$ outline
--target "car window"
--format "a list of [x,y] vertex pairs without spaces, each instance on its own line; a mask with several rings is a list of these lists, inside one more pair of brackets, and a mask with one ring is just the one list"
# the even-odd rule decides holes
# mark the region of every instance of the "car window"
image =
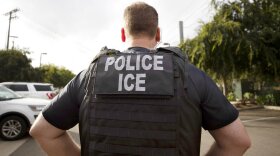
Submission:
[[50,85],[34,85],[36,91],[52,91],[52,86]]
[[0,86],[0,100],[6,100],[11,99],[20,98],[22,97],[18,95],[12,91],[4,87]]
[[28,91],[28,89],[27,85],[21,84],[12,84],[5,86],[14,91]]

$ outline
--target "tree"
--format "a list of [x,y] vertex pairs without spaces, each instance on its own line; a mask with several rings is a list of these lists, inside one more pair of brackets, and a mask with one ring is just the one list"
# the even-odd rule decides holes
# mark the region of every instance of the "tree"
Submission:
[[254,77],[254,79],[264,80],[279,79],[280,59],[280,26],[280,1],[272,0],[240,0],[231,2],[229,1],[221,2],[213,1],[217,9],[222,10],[228,10],[223,13],[227,20],[238,22],[246,40],[246,44],[249,49],[247,51],[249,58],[249,65],[250,69],[248,71],[247,77]]
[[19,50],[14,49],[12,50],[0,50],[0,82],[11,81],[35,82],[46,82],[51,83],[56,87],[62,87],[66,85],[75,75],[69,70],[65,68],[61,67],[61,68],[54,65],[46,65],[41,68],[33,68],[31,65],[31,61],[26,55],[29,51]]
[[56,87],[60,88],[65,86],[75,75],[70,71],[62,67],[58,67],[54,65],[43,65],[40,70],[43,74],[43,81],[46,82],[51,83]]
[[1,63],[0,70],[0,82],[9,81],[30,81],[33,79],[32,78],[33,69],[31,65],[31,60],[27,58],[27,57],[24,52],[25,51],[19,50],[14,49],[12,50],[0,50],[0,65]]
[[201,27],[200,31],[196,37],[192,41],[188,41],[190,49],[188,54],[191,62],[211,75],[216,79],[221,80],[223,87],[223,91],[226,96],[228,92],[228,85],[227,80],[239,76],[237,71],[241,71],[241,66],[243,69],[247,66],[243,64],[245,63],[244,58],[243,50],[247,46],[240,47],[244,44],[244,39],[243,34],[240,28],[240,23],[228,20],[227,20],[223,14],[224,10],[220,10],[214,17],[213,21],[205,24]]
[[280,52],[279,48],[280,34],[279,28],[280,22],[280,1],[268,0],[254,0],[251,2],[250,0],[228,1],[218,1],[212,0],[217,12],[211,22],[203,24],[197,36],[193,39],[181,44],[181,48],[186,50],[186,46],[187,46],[189,58],[193,63],[207,72],[215,78],[219,79],[223,82],[224,93],[227,94],[227,80],[235,78],[253,78],[258,77],[258,79],[279,78],[278,71],[280,68]]
[[242,23],[242,28],[246,35],[249,44],[252,48],[254,53],[252,56],[252,60],[251,73],[255,76],[262,80],[279,79],[280,59],[280,26],[279,28],[280,22],[280,1],[274,0],[254,0],[252,3],[248,0],[241,0],[240,4],[244,10],[242,18],[237,19]]

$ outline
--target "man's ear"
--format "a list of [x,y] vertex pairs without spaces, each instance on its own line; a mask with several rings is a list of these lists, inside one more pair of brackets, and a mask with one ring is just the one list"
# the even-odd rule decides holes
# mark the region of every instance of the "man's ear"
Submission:
[[160,28],[157,28],[156,37],[157,38],[155,38],[158,43],[161,39]]
[[121,30],[121,36],[122,42],[125,42],[126,40],[125,31],[123,27]]

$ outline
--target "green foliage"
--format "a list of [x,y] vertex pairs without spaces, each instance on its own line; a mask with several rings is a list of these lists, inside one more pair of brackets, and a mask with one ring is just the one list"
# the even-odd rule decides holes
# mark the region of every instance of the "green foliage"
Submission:
[[235,94],[232,92],[231,92],[227,95],[227,99],[230,101],[235,101],[236,99]]
[[257,96],[256,99],[257,104],[261,105],[265,105],[267,102],[266,96],[264,95],[259,95],[261,96]]
[[27,57],[23,51],[21,50],[10,50],[8,51],[4,50],[0,50],[0,65],[1,63],[0,70],[0,82],[9,81],[30,81],[32,80],[32,76],[34,73],[34,71],[30,63],[31,63],[31,60],[27,58]]
[[[214,77],[218,79],[222,80],[224,88],[228,87],[226,80],[231,79],[234,75],[238,75],[236,71],[241,71],[241,67],[246,67],[246,65],[242,65],[247,62],[239,55],[240,51],[239,52],[240,47],[244,41],[243,34],[240,28],[240,23],[226,20],[221,16],[216,15],[214,21],[208,23],[203,25],[197,37],[190,41],[184,43],[181,46],[182,50],[184,47],[189,47],[188,55],[191,62]],[[227,94],[227,90],[224,90],[224,93]]]
[[60,68],[54,65],[46,65],[42,66],[40,70],[41,70],[43,77],[43,81],[46,82],[51,83],[56,87],[60,88],[65,86],[75,75],[70,71],[64,68]]
[[256,77],[260,80],[276,79],[279,78],[280,60],[280,26],[280,1],[272,0],[242,0],[230,2],[230,1],[221,2],[216,5],[219,10],[225,10],[221,12],[227,20],[229,20],[240,23],[240,27],[244,35],[245,40],[244,45],[246,47],[246,56],[249,63],[248,68],[244,74],[248,77]]
[[8,51],[4,50],[0,50],[0,82],[11,81],[35,82],[46,82],[51,83],[56,87],[60,87],[58,88],[65,86],[75,75],[70,71],[64,68],[61,68],[54,65],[48,65],[44,66],[41,68],[33,68],[31,65],[31,60],[27,58],[26,53],[30,53],[28,51],[18,50],[10,50]]
[[191,47],[191,44],[192,40],[188,39],[186,40],[185,41],[180,43],[179,46],[182,51],[183,52],[184,52],[187,56]]
[[249,92],[245,92],[247,93],[244,93],[243,97],[245,101],[253,100],[254,98],[254,94]]
[[258,104],[263,105],[269,105],[280,106],[280,92],[274,91],[270,91],[272,92],[268,92],[264,94],[262,94],[258,96],[257,96],[256,100]]
[[[221,80],[225,89],[228,88],[227,81],[236,78],[249,78],[260,81],[267,80],[279,79],[280,59],[280,1],[272,0],[255,0],[223,1],[211,0],[217,12],[214,16],[212,21],[203,24],[198,34],[195,38],[187,40],[179,46],[183,51],[187,51],[190,61],[195,65],[205,71],[214,78]],[[228,90],[224,90],[225,95]]]

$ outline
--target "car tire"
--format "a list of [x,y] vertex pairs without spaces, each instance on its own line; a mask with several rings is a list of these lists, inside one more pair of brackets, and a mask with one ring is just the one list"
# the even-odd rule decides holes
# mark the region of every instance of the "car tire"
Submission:
[[18,116],[10,116],[3,118],[0,122],[0,137],[5,140],[16,140],[21,138],[27,134],[28,129],[27,124],[24,119]]

